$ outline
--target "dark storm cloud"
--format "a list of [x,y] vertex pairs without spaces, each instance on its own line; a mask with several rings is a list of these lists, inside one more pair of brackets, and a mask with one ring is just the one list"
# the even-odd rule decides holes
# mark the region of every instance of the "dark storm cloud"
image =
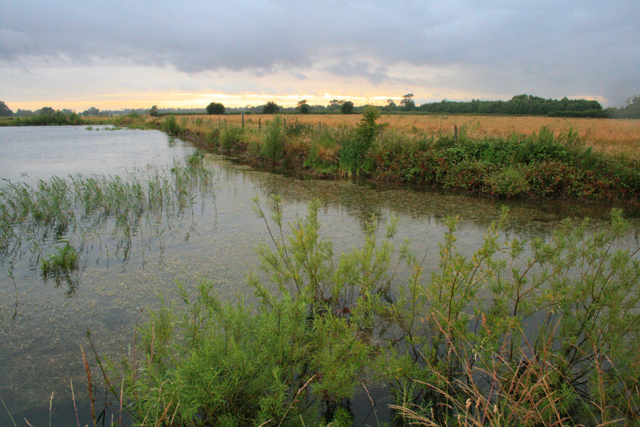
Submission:
[[[248,70],[260,75],[280,71],[303,74],[312,68],[337,76],[362,77],[377,85],[389,79],[388,69],[404,65],[442,67],[455,67],[460,73],[458,87],[469,90],[472,81],[475,90],[521,92],[525,89],[540,95],[579,95],[598,94],[618,98],[628,84],[637,84],[640,65],[640,4],[637,0],[583,1],[392,1],[207,1],[118,1],[104,2],[1,0],[3,16],[0,20],[0,60],[12,62],[38,57],[88,63],[97,57],[148,65],[171,65],[179,70],[191,73],[214,70]],[[640,88],[634,86],[626,96],[639,92]]]

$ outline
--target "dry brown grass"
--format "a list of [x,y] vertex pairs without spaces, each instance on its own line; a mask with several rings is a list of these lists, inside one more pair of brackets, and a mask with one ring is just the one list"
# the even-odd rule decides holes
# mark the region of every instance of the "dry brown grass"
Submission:
[[[584,141],[586,146],[592,147],[596,151],[616,155],[623,155],[636,158],[640,156],[640,120],[592,119],[540,117],[528,116],[521,117],[499,116],[418,115],[383,115],[377,122],[388,123],[390,128],[396,129],[426,131],[432,133],[452,133],[456,125],[460,133],[464,129],[470,137],[477,138],[492,136],[506,137],[514,133],[529,134],[540,131],[541,127],[545,126],[557,134],[566,133],[572,126]],[[358,114],[351,115],[288,115],[284,116],[287,121],[296,121],[321,126],[353,126],[360,122],[362,116]],[[241,115],[230,115],[228,116],[187,116],[189,125],[200,117],[205,125],[223,123],[238,125],[242,122]],[[260,124],[263,125],[274,117],[273,115],[245,115],[245,125],[256,127]]]

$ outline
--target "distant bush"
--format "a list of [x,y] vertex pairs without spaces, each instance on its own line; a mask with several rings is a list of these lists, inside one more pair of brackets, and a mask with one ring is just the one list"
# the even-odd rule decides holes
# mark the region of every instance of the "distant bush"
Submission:
[[341,105],[340,110],[341,114],[352,114],[354,111],[354,103],[350,101],[346,101]]
[[206,108],[207,113],[211,115],[224,115],[226,110],[224,105],[221,103],[211,102]]
[[280,111],[281,107],[277,105],[274,101],[269,101],[263,108],[263,114],[278,114]]

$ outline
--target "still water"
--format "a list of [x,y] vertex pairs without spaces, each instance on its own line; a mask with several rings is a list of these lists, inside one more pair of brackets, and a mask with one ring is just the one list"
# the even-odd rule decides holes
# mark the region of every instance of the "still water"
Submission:
[[[86,337],[88,329],[100,354],[117,357],[132,342],[135,325],[144,320],[148,309],[157,306],[161,296],[166,300],[176,300],[176,282],[192,290],[202,280],[213,281],[217,293],[224,298],[234,299],[241,295],[251,301],[251,291],[246,284],[246,272],[256,267],[258,260],[252,248],[269,239],[264,222],[257,218],[252,208],[252,200],[256,195],[263,200],[275,193],[284,200],[285,222],[305,214],[307,203],[316,198],[322,202],[321,231],[336,243],[336,253],[358,245],[363,239],[365,224],[373,218],[383,224],[392,215],[399,217],[397,242],[410,237],[414,251],[427,254],[427,268],[437,268],[438,244],[445,232],[444,218],[449,215],[459,216],[458,249],[468,255],[480,246],[483,234],[491,222],[498,219],[503,202],[439,192],[428,192],[399,188],[374,188],[349,182],[307,181],[256,171],[211,155],[206,160],[215,171],[212,185],[208,190],[196,189],[194,204],[170,220],[139,228],[133,237],[130,251],[124,257],[118,237],[108,223],[93,231],[82,246],[80,268],[73,278],[73,290],[64,282],[58,284],[42,279],[37,260],[27,246],[19,254],[0,258],[0,395],[19,426],[25,418],[34,426],[48,425],[51,414],[53,425],[68,425],[76,420],[71,388],[75,390],[78,417],[82,425],[90,423],[86,385],[80,345],[91,355]],[[44,127],[40,128],[0,128],[0,179],[36,184],[38,179],[79,174],[120,175],[137,168],[165,167],[194,150],[187,144],[156,131],[107,130],[103,127]],[[605,223],[607,207],[587,209],[556,203],[510,203],[511,217],[505,236],[544,237],[565,217],[595,216],[592,226],[596,229]],[[0,407],[0,425],[12,424],[6,410]],[[631,247],[638,245],[635,231],[628,235],[625,244]],[[48,240],[40,248],[44,255],[50,252],[56,241]],[[79,246],[78,236],[68,235],[72,244]]]

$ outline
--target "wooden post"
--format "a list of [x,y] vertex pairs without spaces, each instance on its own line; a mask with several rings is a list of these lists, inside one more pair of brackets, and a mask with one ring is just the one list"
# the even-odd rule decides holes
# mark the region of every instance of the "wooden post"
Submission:
[[261,118],[259,118],[258,126],[259,128],[259,132],[261,129]]
[[454,140],[457,145],[458,142],[458,132],[457,125],[455,125],[454,128]]
[[319,122],[319,130],[323,129],[322,128],[322,124],[320,120]]
[[218,129],[220,127],[221,123],[221,119],[222,118],[218,117]]
[[225,129],[227,125],[227,121],[225,117],[224,123]]
[[242,112],[242,128],[246,127],[245,126],[245,114],[246,113]]

